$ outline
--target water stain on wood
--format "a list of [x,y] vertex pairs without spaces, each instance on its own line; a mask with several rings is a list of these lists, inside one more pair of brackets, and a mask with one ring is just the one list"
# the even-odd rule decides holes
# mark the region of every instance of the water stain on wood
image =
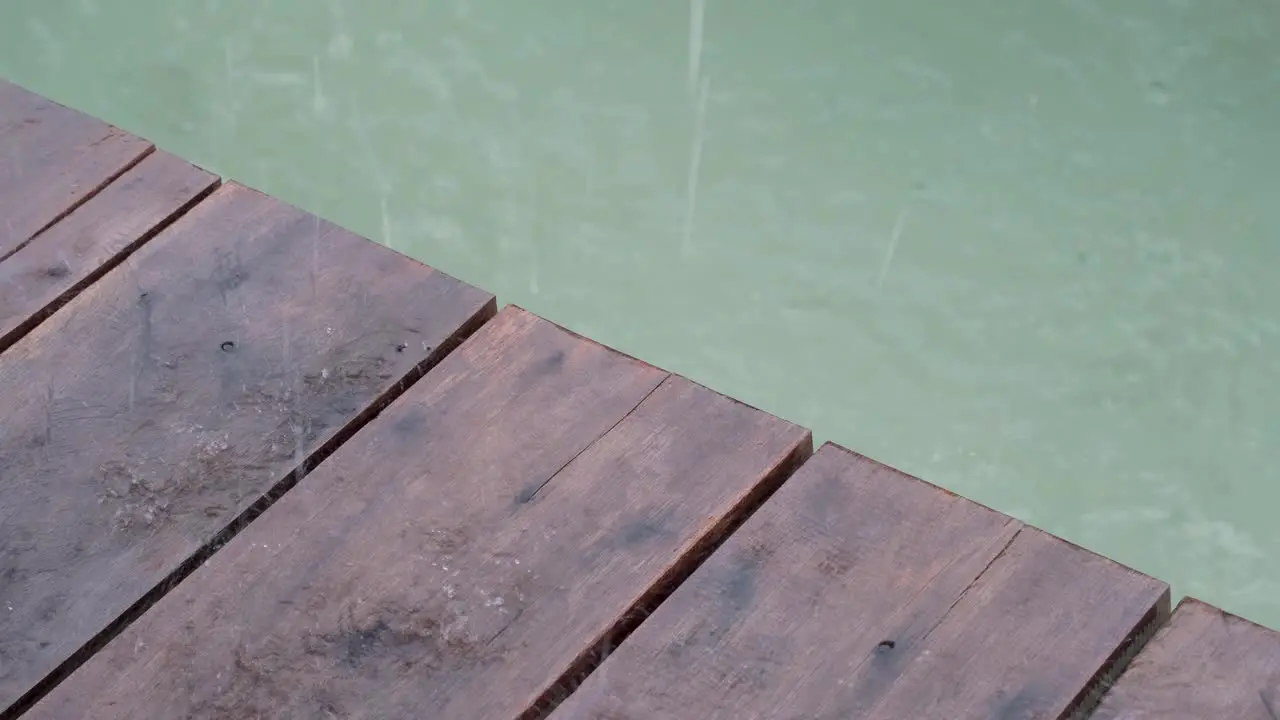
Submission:
[[671,524],[674,512],[669,508],[654,510],[637,509],[638,516],[623,523],[616,531],[616,539],[624,546],[633,546],[640,545],[660,537],[671,535]]

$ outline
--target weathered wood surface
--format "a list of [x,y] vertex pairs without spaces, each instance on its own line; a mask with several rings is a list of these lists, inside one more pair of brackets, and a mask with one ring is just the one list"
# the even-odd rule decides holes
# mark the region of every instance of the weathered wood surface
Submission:
[[0,393],[6,411],[0,434],[0,715],[18,709],[83,657],[85,645],[160,586],[268,491],[277,492],[318,454],[324,453],[494,311],[492,296],[242,186],[225,185],[0,355]]
[[96,119],[48,100],[0,78],[0,262],[152,151],[151,144]]
[[574,335],[514,307],[508,307],[188,579],[35,708],[32,718],[248,717],[297,718],[514,718],[555,699],[559,681],[582,670],[665,589],[741,514],[774,488],[811,450],[809,432]]
[[1058,718],[1069,712],[1123,644],[1168,609],[1167,586],[955,495],[829,444],[822,448],[557,709],[553,720],[680,718],[991,720],[995,718]]
[[63,219],[42,233],[38,241],[27,245],[0,263],[0,352],[11,345],[45,317],[99,277],[217,186],[219,178],[170,154],[156,150]]
[[1141,652],[1103,699],[1093,718],[1099,720],[1277,720],[1280,716],[1280,634],[1192,598],[1186,598],[1179,604],[1170,621]]

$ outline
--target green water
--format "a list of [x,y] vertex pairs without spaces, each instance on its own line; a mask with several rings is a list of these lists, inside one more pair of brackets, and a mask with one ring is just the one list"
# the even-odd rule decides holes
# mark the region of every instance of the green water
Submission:
[[410,0],[6,0],[0,12],[0,75],[154,140],[168,149],[366,234],[567,326],[814,429],[819,439],[833,439],[1172,582],[1175,596],[1189,593],[1280,628],[1280,272],[1280,5],[1271,0],[973,0],[969,2],[816,0],[425,2]]

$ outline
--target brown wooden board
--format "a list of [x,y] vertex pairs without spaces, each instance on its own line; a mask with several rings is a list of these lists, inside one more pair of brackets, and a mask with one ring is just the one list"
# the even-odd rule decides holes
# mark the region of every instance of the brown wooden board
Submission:
[[48,100],[0,78],[0,262],[137,162],[153,149],[151,144],[96,119]]
[[39,242],[29,244],[0,263],[0,353],[57,308],[94,281],[216,187],[219,178],[168,153],[157,150],[41,235]]
[[551,701],[563,678],[584,672],[602,649],[644,613],[738,518],[774,488],[812,449],[807,431],[574,335],[510,306],[327,460],[303,482],[35,708],[33,718],[248,717],[295,718],[515,718]]
[[228,183],[0,355],[0,392],[5,412],[0,434],[0,714],[19,710],[165,589],[216,543],[267,493],[278,493],[494,311],[492,296],[244,187]]
[[1093,717],[1098,720],[1280,720],[1280,633],[1253,623],[1190,597],[1180,602],[1169,623],[1157,633],[1103,699]]
[[713,718],[937,720],[1057,718],[1067,713],[1126,641],[1168,608],[1167,586],[962,498],[827,443],[550,716],[556,720],[678,718]]

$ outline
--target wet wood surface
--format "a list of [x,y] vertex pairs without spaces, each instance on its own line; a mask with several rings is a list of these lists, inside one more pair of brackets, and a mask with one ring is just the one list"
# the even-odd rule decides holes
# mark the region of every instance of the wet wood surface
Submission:
[[1103,699],[1093,717],[1098,720],[1277,720],[1280,716],[1280,634],[1195,599],[1188,598],[1180,602],[1169,623],[1158,632]]
[[1123,645],[1168,610],[1168,586],[943,490],[829,444],[822,448],[556,710],[554,720],[678,717],[699,718],[984,720],[1011,718],[1058,718],[1071,713]]
[[809,432],[586,340],[509,306],[181,585],[34,709],[33,718],[244,717],[514,718],[537,715],[635,623],[745,511],[759,502],[810,450]]
[[217,186],[219,178],[170,154],[157,149],[92,198],[41,234],[39,241],[28,244],[0,263],[0,352],[10,346],[45,317],[104,274],[145,241],[157,233]]
[[496,316],[493,296],[247,188],[219,179],[128,134],[0,80],[0,674],[0,718],[309,718],[388,717],[639,720],[653,717],[926,720],[1086,717],[1099,697],[1098,720],[1280,720],[1280,635],[1193,599],[1168,618],[1168,586],[956,495],[829,444],[812,457],[809,432],[510,307]]
[[96,119],[48,100],[0,78],[0,264],[6,258],[152,151],[152,144]]
[[84,657],[87,644],[164,590],[190,559],[205,551],[264,494],[281,490],[494,311],[492,296],[242,186],[224,186],[0,355],[0,394],[6,409],[0,440],[0,713],[16,711]]

